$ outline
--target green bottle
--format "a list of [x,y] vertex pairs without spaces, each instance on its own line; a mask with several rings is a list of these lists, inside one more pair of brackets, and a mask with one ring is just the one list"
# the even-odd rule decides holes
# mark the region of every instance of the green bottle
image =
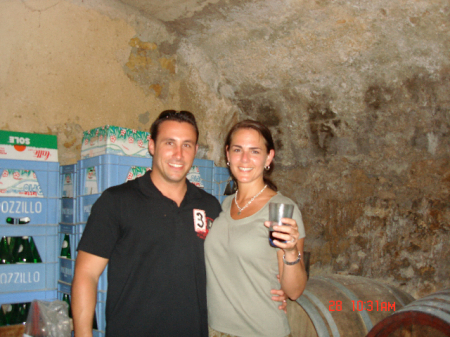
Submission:
[[16,320],[16,324],[25,324],[27,320],[29,309],[31,305],[30,301],[26,303],[22,303],[18,304],[18,307],[17,312],[18,312]]
[[13,258],[15,263],[33,263],[33,258],[30,245],[28,240],[28,236],[23,236],[25,237],[19,237],[16,239]]
[[14,249],[16,238],[17,237],[8,237],[7,240],[8,238],[7,242],[8,240],[9,249],[12,257],[13,255]]
[[62,245],[61,253],[60,256],[70,259],[71,259],[70,243],[70,239],[68,234],[65,234],[64,239]]
[[33,261],[35,263],[41,263],[42,261],[42,260],[36,246],[34,241],[32,237],[29,238],[29,239],[31,251],[32,251]]
[[62,300],[68,304],[68,317],[71,318],[72,318],[72,313],[71,309],[70,296],[68,294],[64,293],[63,296]]
[[4,307],[4,311],[6,323],[6,325],[10,325],[15,324],[12,321],[13,308],[11,304],[5,304]]
[[13,258],[11,253],[9,247],[7,240],[7,237],[3,236],[0,242],[0,264],[9,264],[13,263]]
[[0,305],[0,327],[2,326],[6,326],[7,324],[7,319],[4,311],[3,310],[3,305]]
[[29,308],[28,303],[15,303],[17,304],[12,304],[12,308],[10,322],[11,325],[16,324],[25,324],[27,319],[28,309]]

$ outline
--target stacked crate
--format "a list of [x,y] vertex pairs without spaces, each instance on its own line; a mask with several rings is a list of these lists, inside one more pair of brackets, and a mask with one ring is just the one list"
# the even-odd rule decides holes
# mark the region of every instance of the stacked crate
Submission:
[[[76,255],[76,245],[82,232],[79,225],[77,224],[76,203],[76,189],[77,183],[76,164],[72,165],[60,166],[60,174],[59,181],[61,194],[60,205],[61,212],[58,237],[59,272],[58,289],[57,298],[62,301],[65,294],[71,297],[71,286]],[[60,255],[65,235],[69,235],[70,258]]]
[[[39,184],[42,197],[35,196],[35,191],[23,196],[6,196],[9,194],[1,194],[0,199],[0,228],[1,236],[12,237],[28,236],[33,238],[43,263],[29,263],[0,265],[0,304],[31,302],[36,299],[50,301],[56,299],[57,261],[57,237],[59,217],[59,199],[60,193],[58,181],[59,169],[59,162],[50,162],[8,159],[0,159],[0,170],[5,176],[12,173],[18,175],[19,180],[21,170],[33,171]],[[28,223],[18,225],[18,219],[30,218]],[[14,218],[17,224],[8,223],[12,221],[14,223]]]
[[231,189],[232,186],[232,180],[231,182],[229,171],[227,167],[220,167],[214,166],[213,173],[213,189],[212,194],[218,199],[221,204],[226,197],[225,192],[229,183]]

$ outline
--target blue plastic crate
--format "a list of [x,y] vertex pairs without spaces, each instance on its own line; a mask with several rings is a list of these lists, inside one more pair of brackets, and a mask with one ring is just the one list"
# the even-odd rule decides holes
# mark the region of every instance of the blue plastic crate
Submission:
[[12,226],[6,222],[7,217],[18,218],[22,218],[26,217],[30,218],[29,225],[40,225],[55,224],[59,223],[60,211],[59,213],[60,203],[59,199],[51,198],[39,198],[35,197],[29,198],[11,197],[13,198],[0,198],[0,227],[3,231],[3,225]]
[[44,197],[49,198],[60,198],[59,179],[59,163],[55,162],[44,162],[21,160],[16,160],[0,159],[0,174],[5,169],[9,169],[32,170],[34,171]]
[[0,294],[0,304],[7,304],[32,302],[34,300],[52,301],[57,299],[57,295],[56,284],[55,289],[51,290],[41,291],[33,291],[13,292],[4,294]]
[[86,225],[82,223],[74,224],[67,224],[61,223],[59,227],[59,232],[61,233],[74,234],[74,235],[83,233],[85,226]]
[[93,330],[93,337],[105,337],[105,332],[96,330]]
[[106,302],[100,302],[98,301],[95,308],[96,312],[97,321],[98,329],[100,332],[104,332],[106,328],[106,319],[105,315],[106,307]]
[[74,274],[75,266],[75,260],[61,257],[59,259],[59,280],[70,284],[72,283]]
[[[4,226],[1,232],[1,236],[12,237],[17,237],[26,236],[33,237],[35,244],[41,258],[44,263],[48,262],[49,263],[57,261],[57,257],[56,250],[58,238],[57,237],[58,229],[58,225],[34,226],[29,226],[26,225],[22,226]],[[4,265],[0,265],[0,272],[1,270]]]
[[[78,179],[76,172],[77,165],[75,164],[71,164],[73,165],[68,165],[60,166],[60,172],[59,170],[60,178],[60,185],[61,197],[64,198],[76,198],[77,188],[77,177]],[[71,181],[72,186],[72,191],[70,194],[68,190],[64,189],[66,185],[65,182],[67,179],[67,175]]]
[[103,290],[98,290],[97,293],[97,301],[99,301],[106,302],[107,296],[107,291]]
[[2,265],[0,269],[0,294],[25,291],[41,291],[55,289],[56,287],[56,276],[57,262],[52,263],[36,263],[16,264]]
[[61,201],[61,222],[64,223],[73,224],[77,222],[76,202],[76,198],[62,198]]
[[107,281],[108,265],[107,265],[100,277],[98,283],[98,290],[107,292],[107,288],[108,284]]
[[227,167],[214,167],[214,175],[213,192],[212,194],[218,199],[221,204],[225,198],[224,193],[227,185],[230,178],[230,175]]
[[58,287],[58,295],[59,300],[60,299],[62,299],[62,294],[67,294],[71,295],[71,284],[64,282],[60,281],[59,280],[57,285]]
[[87,171],[90,167],[95,167],[95,170],[97,182],[97,193],[101,193],[109,187],[125,183],[127,179],[129,171],[133,166],[146,167],[152,167],[152,158],[142,158],[107,154],[99,156],[80,160],[77,164],[77,196],[87,195],[90,191],[85,191],[85,187]]
[[91,194],[93,195],[89,195],[81,196],[77,197],[77,218],[79,223],[86,223],[91,211],[91,209],[96,200],[100,197],[101,194]]

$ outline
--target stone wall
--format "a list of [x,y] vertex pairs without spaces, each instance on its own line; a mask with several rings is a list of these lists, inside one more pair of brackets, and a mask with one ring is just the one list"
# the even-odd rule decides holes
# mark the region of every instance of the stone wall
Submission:
[[181,20],[173,24],[175,29],[188,28],[178,50],[179,59],[197,68],[202,80],[218,97],[228,99],[239,111],[237,117],[228,113],[229,120],[221,119],[225,126],[230,120],[248,118],[258,119],[270,127],[277,141],[276,177],[280,190],[297,201],[303,212],[307,231],[306,248],[312,252],[312,275],[326,273],[346,273],[379,279],[400,287],[417,297],[450,286],[449,276],[450,165],[450,58],[450,7],[447,1],[266,1],[242,2],[238,5],[222,2],[220,11],[208,8],[189,21]]
[[151,17],[151,1],[145,1],[145,11],[113,0],[5,0],[0,3],[0,108],[2,129],[58,134],[61,164],[75,162],[79,157],[81,131],[106,124],[147,130],[159,111],[170,108],[191,110],[196,113],[201,131],[199,157],[213,159],[219,165],[224,165],[222,154],[223,139],[230,126],[239,119],[252,118],[263,121],[273,132],[277,145],[275,179],[281,191],[295,200],[302,210],[307,231],[306,248],[312,252],[311,275],[339,272],[374,278],[399,286],[417,298],[450,285],[449,241],[450,237],[450,143],[450,8],[448,1],[392,0],[318,1],[265,0],[200,1],[192,11],[170,11],[166,22]]

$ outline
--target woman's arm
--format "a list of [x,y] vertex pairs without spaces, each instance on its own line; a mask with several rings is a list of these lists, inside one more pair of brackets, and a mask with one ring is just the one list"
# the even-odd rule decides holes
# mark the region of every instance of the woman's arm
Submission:
[[[281,222],[290,226],[274,226],[275,231],[273,235],[278,239],[273,241],[275,245],[281,248],[277,253],[280,278],[281,288],[291,300],[296,300],[303,292],[305,288],[307,280],[307,275],[302,257],[303,253],[304,238],[298,239],[299,234],[296,220],[285,218]],[[300,260],[298,263],[292,264],[298,260],[299,254],[300,252]],[[282,241],[288,241],[285,243]]]

